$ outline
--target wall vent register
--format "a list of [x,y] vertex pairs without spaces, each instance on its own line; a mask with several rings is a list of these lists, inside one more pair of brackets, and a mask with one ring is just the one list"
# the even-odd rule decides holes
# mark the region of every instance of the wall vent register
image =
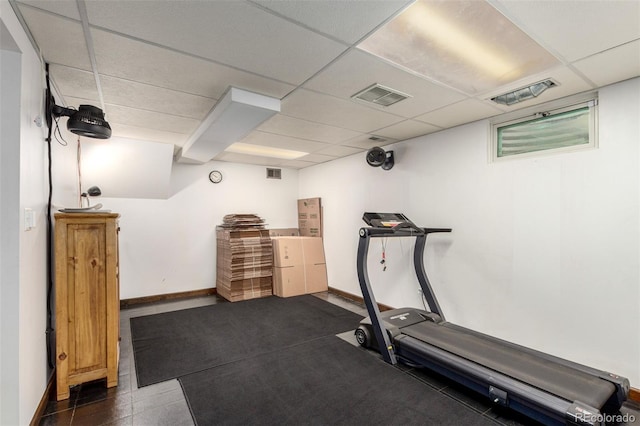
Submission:
[[266,171],[266,178],[269,179],[281,179],[281,169],[275,168],[267,168]]

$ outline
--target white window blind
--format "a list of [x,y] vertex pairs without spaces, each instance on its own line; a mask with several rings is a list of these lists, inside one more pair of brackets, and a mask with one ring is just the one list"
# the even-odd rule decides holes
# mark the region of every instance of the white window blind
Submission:
[[594,147],[596,146],[596,123],[597,103],[593,97],[588,101],[558,108],[558,102],[548,105],[535,106],[536,112],[532,113],[532,109],[523,110],[520,117],[516,118],[510,113],[510,119],[494,119],[492,123],[492,149],[494,161],[505,158],[525,155],[529,156],[539,154],[545,151],[556,150],[563,151]]

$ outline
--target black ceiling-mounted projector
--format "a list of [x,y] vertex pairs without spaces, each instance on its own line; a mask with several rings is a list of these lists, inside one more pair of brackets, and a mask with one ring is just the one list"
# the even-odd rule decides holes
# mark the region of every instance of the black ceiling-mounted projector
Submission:
[[393,151],[386,151],[382,148],[378,147],[373,147],[368,151],[366,156],[366,160],[369,165],[373,167],[382,167],[383,170],[390,170],[394,165],[394,158]]

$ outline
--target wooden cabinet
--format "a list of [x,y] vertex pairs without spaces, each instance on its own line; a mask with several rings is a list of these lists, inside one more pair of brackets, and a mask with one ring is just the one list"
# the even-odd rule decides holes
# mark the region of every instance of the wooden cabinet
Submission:
[[55,218],[55,304],[57,401],[69,398],[70,386],[102,378],[107,378],[107,387],[118,386],[119,328],[118,213],[56,213]]

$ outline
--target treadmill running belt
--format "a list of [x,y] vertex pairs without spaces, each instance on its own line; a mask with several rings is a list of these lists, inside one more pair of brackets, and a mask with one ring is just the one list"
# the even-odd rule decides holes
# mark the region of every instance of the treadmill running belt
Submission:
[[493,340],[489,341],[480,334],[449,324],[437,324],[429,322],[424,322],[403,328],[401,333],[409,336],[501,373],[520,381],[524,382],[569,401],[579,401],[596,408],[602,407],[615,390],[614,385],[606,381],[571,368],[531,354]]

